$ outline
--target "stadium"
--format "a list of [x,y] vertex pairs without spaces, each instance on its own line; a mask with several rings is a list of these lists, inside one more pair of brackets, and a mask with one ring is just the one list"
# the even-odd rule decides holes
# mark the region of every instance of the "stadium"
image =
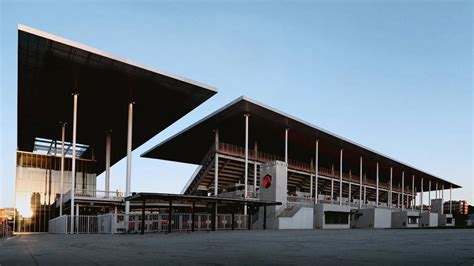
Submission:
[[[444,192],[449,192],[449,199],[458,185],[375,151],[244,96],[237,99],[144,153],[142,157],[194,164],[198,167],[180,194],[132,192],[132,151],[143,144],[217,93],[217,88],[141,65],[82,44],[25,26],[19,25],[18,30],[18,146],[16,157],[15,232],[86,233],[119,233],[269,229],[402,228],[450,226],[455,225],[451,213],[443,213]],[[127,159],[126,192],[110,189],[110,167],[123,158]],[[97,188],[97,177],[100,173],[105,175],[105,188]],[[155,117],[152,124],[149,120],[150,116]]]

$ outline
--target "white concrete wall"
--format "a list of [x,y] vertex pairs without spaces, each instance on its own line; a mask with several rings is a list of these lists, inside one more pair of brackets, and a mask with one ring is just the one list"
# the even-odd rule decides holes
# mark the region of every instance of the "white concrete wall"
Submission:
[[[455,220],[452,214],[439,214],[438,217],[438,226],[454,226],[455,224]],[[451,218],[451,223],[449,223],[447,222],[448,218]]]
[[279,222],[279,229],[312,229],[313,227],[313,218],[314,216],[313,211],[314,213],[313,208],[307,207],[303,207],[292,217],[280,217],[278,218]]
[[420,223],[420,227],[437,227],[439,218],[438,217],[438,213],[422,212],[421,215]]
[[392,212],[392,220],[391,225],[392,223],[392,228],[412,228],[419,227],[419,220],[421,219],[418,219],[418,223],[414,224],[409,224],[408,221],[408,217],[411,216],[419,216],[419,212],[415,211],[396,211]]
[[348,223],[346,224],[326,224],[325,221],[325,211],[343,212],[347,213],[348,216],[350,216],[350,210],[351,210],[350,206],[331,204],[327,204],[321,203],[323,204],[316,204],[314,210],[313,224],[313,228],[318,229],[349,229],[350,227],[350,217],[348,217]]
[[392,224],[392,211],[388,209],[374,208],[370,208],[366,209],[361,209],[356,211],[353,215],[351,222],[351,227],[356,228],[391,228]]

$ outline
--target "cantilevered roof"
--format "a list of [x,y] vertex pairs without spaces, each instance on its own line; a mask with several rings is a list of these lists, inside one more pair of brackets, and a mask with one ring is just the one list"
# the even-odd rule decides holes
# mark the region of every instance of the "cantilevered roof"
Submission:
[[95,157],[98,164],[97,172],[101,173],[104,169],[105,141],[105,131],[112,131],[111,163],[114,164],[126,155],[127,120],[128,104],[134,101],[133,124],[133,150],[166,128],[212,96],[217,92],[215,88],[184,78],[147,67],[76,42],[25,26],[19,24],[18,31],[18,150],[30,151],[34,149],[35,138],[54,139],[61,140],[61,122],[67,122],[66,141],[71,141],[72,126],[73,93],[78,93],[78,103],[77,142],[86,144],[93,148],[86,155]]
[[[200,164],[202,160],[214,143],[214,130],[219,129],[219,141],[230,144],[244,146],[245,137],[244,124],[244,114],[249,114],[249,148],[253,149],[254,142],[257,141],[259,151],[282,156],[284,155],[285,128],[289,129],[288,153],[290,159],[308,163],[315,157],[315,142],[319,139],[319,158],[320,166],[330,167],[334,165],[338,170],[339,164],[340,149],[343,148],[343,164],[344,172],[351,170],[355,173],[359,172],[360,156],[363,156],[363,168],[368,178],[375,179],[376,163],[379,162],[379,170],[381,181],[389,178],[390,167],[393,167],[394,184],[400,183],[402,170],[405,174],[405,184],[411,186],[412,176],[415,174],[417,190],[420,190],[420,179],[424,178],[424,191],[428,191],[428,181],[437,182],[440,186],[459,188],[460,186],[447,181],[441,178],[394,159],[323,129],[243,96],[220,109],[144,153],[142,157],[154,158],[194,164]],[[436,189],[433,182],[432,190]]]

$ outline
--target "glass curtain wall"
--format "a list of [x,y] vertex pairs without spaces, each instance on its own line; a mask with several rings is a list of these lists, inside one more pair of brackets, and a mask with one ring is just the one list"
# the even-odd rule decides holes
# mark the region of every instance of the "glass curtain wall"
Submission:
[[[55,217],[59,211],[59,205],[55,204],[60,199],[61,157],[52,155],[31,153],[18,151],[17,156],[15,200],[15,206],[18,212],[15,218],[15,232],[48,232],[48,221]],[[76,158],[76,189],[96,191],[96,162],[92,160]],[[71,167],[72,159],[69,157],[65,157],[63,194],[67,192],[71,189]]]

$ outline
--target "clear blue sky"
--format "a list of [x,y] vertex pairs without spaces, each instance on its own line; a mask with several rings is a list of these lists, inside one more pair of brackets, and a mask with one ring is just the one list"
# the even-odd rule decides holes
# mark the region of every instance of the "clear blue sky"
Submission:
[[[259,2],[243,1],[171,2],[131,1],[118,3],[85,1],[68,3],[25,1],[17,2],[0,0],[1,13],[0,206],[13,205],[15,171],[17,64],[17,24],[23,24],[86,44],[90,46],[217,87],[220,91],[216,96],[133,152],[132,191],[179,192],[197,166],[140,158],[142,152],[239,96],[245,95],[400,160],[462,185],[463,189],[454,191],[454,198],[474,202],[473,183],[473,85],[472,16],[473,6],[471,1],[341,1]],[[112,167],[112,187],[123,190],[125,185],[125,160]],[[103,177],[99,176],[99,187],[103,186]]]

